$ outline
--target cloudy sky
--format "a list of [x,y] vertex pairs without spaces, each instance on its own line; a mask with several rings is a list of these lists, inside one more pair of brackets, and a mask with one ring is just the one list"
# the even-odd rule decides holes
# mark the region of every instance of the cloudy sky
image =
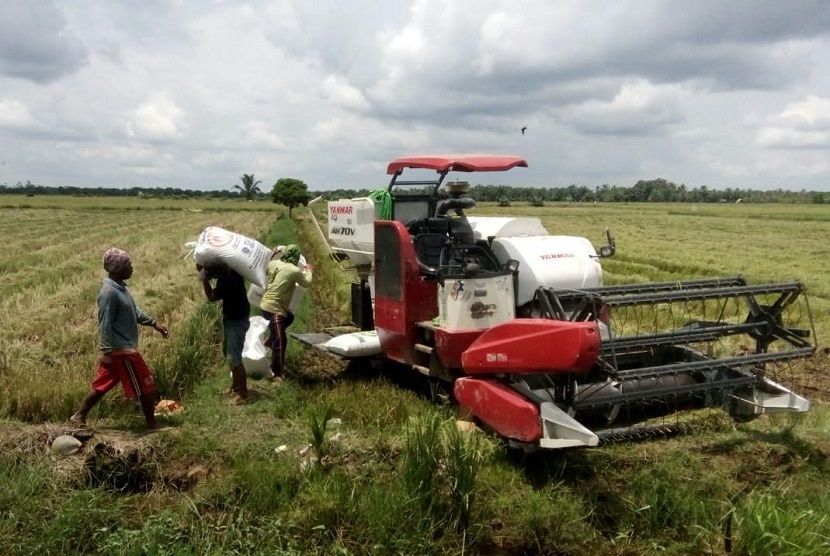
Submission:
[[481,173],[470,181],[533,186],[632,185],[639,179],[664,178],[690,187],[830,190],[830,3],[826,0],[676,0],[310,0],[129,0],[4,0],[0,25],[0,185],[27,181],[44,185],[226,189],[250,172],[268,189],[281,177],[301,178],[313,189],[378,187],[387,183],[386,162],[400,155],[448,153],[518,154],[527,158],[530,167],[498,175]]

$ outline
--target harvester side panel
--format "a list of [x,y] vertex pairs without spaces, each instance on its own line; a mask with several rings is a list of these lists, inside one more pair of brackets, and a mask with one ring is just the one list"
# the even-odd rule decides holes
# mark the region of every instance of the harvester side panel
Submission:
[[497,381],[466,377],[456,379],[454,386],[454,394],[459,403],[470,411],[480,420],[505,438],[526,443],[534,443],[542,437],[540,409],[537,405],[523,397],[515,391]]
[[588,371],[594,366],[600,351],[600,333],[596,322],[574,322],[540,319],[517,319],[496,326],[483,333],[462,355],[463,370],[468,374],[519,373],[538,372],[547,373]]
[[438,315],[437,293],[438,287],[434,277],[420,276],[418,263],[410,235],[402,223],[395,221],[375,221],[375,267],[376,271],[375,286],[375,324],[384,354],[389,358],[404,363],[413,364],[416,360],[414,347],[417,342],[416,324],[421,321],[430,321]]

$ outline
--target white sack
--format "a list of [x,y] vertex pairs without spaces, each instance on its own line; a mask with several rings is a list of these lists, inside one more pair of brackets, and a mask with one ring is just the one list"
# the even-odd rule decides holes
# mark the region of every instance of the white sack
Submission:
[[200,235],[196,243],[193,256],[197,264],[204,266],[214,262],[223,262],[250,282],[266,288],[266,271],[272,255],[271,250],[257,241],[237,233],[228,231],[218,227],[207,227]]
[[269,379],[274,375],[270,369],[270,361],[271,357],[270,350],[264,343],[268,335],[268,321],[260,316],[252,316],[250,319],[250,325],[245,338],[242,354],[242,361],[246,371],[247,376],[252,378]]
[[376,355],[381,353],[381,346],[377,331],[371,330],[339,335],[327,341],[323,346],[329,351],[348,358],[353,357],[362,357]]

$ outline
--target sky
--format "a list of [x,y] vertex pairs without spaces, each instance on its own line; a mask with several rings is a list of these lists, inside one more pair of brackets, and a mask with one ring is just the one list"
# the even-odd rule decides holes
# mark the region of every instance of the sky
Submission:
[[525,157],[530,167],[464,177],[473,183],[541,187],[620,185],[628,188],[639,180],[662,178],[689,187],[830,191],[830,3],[826,0],[599,0],[250,0],[246,2],[218,0],[3,0],[0,21],[0,184],[32,183],[49,186],[106,187],[170,187],[205,190],[227,190],[252,173],[267,192],[280,177],[300,178],[313,190],[374,188],[388,184],[385,165],[398,156],[422,154],[507,154]]

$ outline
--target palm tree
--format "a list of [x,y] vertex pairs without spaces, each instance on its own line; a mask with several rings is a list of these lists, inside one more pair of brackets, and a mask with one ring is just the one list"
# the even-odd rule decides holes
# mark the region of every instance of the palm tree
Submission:
[[262,192],[258,186],[262,181],[255,181],[254,175],[243,174],[241,178],[242,185],[236,184],[233,188],[245,194],[246,200],[250,201],[254,195]]

